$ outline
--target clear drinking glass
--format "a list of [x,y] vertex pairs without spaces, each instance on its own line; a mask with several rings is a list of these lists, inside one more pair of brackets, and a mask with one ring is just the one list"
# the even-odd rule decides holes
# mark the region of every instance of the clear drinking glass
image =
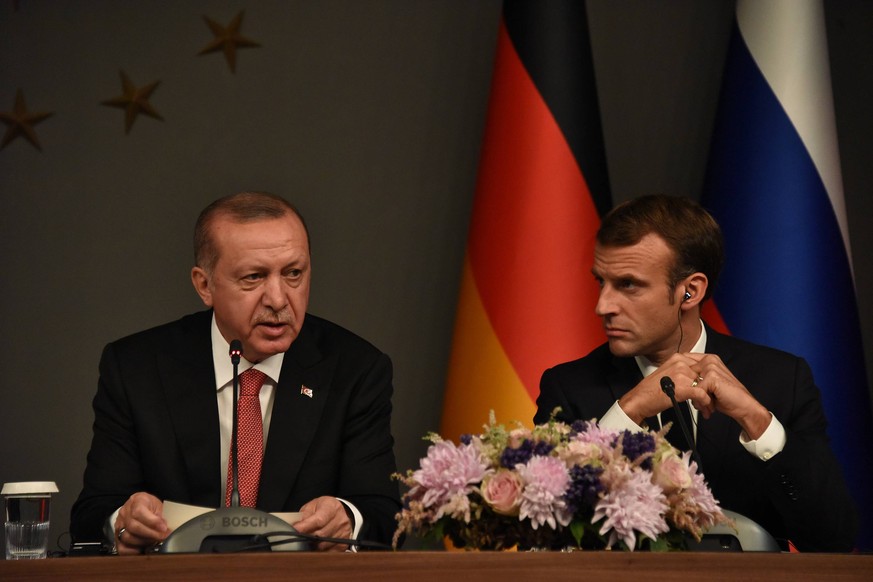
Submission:
[[49,537],[51,494],[59,492],[55,482],[18,482],[4,484],[1,493],[4,498],[5,506],[5,539],[6,543],[5,554],[7,560],[22,559],[40,559],[46,557]]

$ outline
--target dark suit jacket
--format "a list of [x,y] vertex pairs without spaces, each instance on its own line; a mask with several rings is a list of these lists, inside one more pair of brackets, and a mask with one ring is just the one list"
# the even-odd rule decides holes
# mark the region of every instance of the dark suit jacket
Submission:
[[[732,419],[718,412],[709,419],[698,418],[697,446],[706,480],[723,507],[740,513],[760,524],[778,539],[789,539],[802,551],[847,551],[853,548],[858,527],[857,516],[838,464],[830,449],[825,431],[826,422],[818,391],[806,362],[792,355],[725,336],[707,328],[707,352],[718,355],[733,374],[785,427],[788,442],[782,452],[765,462],[748,453],[739,442],[740,426]],[[605,343],[586,357],[548,369],[542,377],[535,423],[546,422],[555,407],[562,407],[557,419],[564,421],[598,419],[625,393],[643,379],[634,359],[614,357]]]
[[[109,344],[102,354],[98,390],[93,402],[95,414],[94,431],[81,493],[71,512],[71,532],[74,539],[100,539],[105,520],[136,491],[147,491],[161,499],[212,507],[224,505],[224,486],[220,479],[220,434],[210,332],[212,311],[204,311]],[[389,477],[396,470],[390,426],[392,385],[392,370],[389,358],[367,342],[344,329],[318,317],[307,314],[301,332],[286,353],[274,399],[270,429],[264,454],[257,507],[267,511],[296,511],[307,501],[327,494],[353,502],[365,519],[360,539],[389,542],[395,528],[394,516],[400,507],[398,487]],[[300,394],[302,384],[312,389],[312,399]]]

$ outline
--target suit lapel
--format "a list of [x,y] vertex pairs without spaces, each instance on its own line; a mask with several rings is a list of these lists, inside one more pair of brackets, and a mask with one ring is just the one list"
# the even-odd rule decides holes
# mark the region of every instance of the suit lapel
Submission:
[[612,368],[607,375],[607,382],[612,393],[613,399],[617,400],[642,380],[642,374],[639,369],[634,358],[624,358],[612,356]]
[[[617,400],[640,382],[643,378],[642,373],[634,358],[630,357],[621,358],[621,357],[612,356],[612,369],[607,375],[607,381],[612,394],[613,402]],[[650,417],[645,420],[651,430],[658,430],[660,427],[657,417]]]
[[[285,509],[297,511],[296,507],[286,509],[285,504],[294,486],[315,434],[328,397],[335,364],[335,358],[323,359],[310,328],[304,324],[300,334],[295,340],[285,356],[274,400],[270,426],[263,462],[257,506],[262,509],[270,511]],[[311,390],[307,395],[304,389]]]
[[[213,506],[221,503],[222,498],[218,476],[220,472],[220,433],[210,333],[211,311],[184,330],[179,339],[158,361],[168,409],[174,429],[180,455],[184,464],[186,481],[191,502]],[[169,456],[177,451],[167,451]]]

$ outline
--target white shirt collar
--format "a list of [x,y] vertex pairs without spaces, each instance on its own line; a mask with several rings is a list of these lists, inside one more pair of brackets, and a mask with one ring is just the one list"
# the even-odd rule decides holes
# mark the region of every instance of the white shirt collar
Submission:
[[[213,360],[216,383],[216,389],[219,390],[233,381],[233,367],[229,355],[229,344],[222,335],[218,328],[214,314],[213,315],[211,329],[211,333]],[[269,357],[256,364],[252,364],[244,356],[240,358],[239,374],[252,367],[264,372],[277,386],[284,357],[284,352]]]
[[[648,377],[652,373],[659,367],[653,363],[647,358],[644,356],[635,356],[636,362],[644,377]],[[697,341],[689,351],[691,353],[705,353],[707,338],[706,329],[701,319],[700,322],[700,335]]]

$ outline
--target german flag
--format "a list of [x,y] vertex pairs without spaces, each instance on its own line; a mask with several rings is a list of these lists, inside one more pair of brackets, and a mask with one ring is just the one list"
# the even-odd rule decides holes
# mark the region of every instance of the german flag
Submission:
[[597,229],[611,202],[585,4],[574,0],[505,1],[500,24],[493,81],[467,249],[464,263],[440,434],[455,441],[463,433],[479,433],[493,409],[499,422],[521,421],[531,426],[541,373],[557,363],[581,357],[605,340],[599,319],[593,314],[599,290],[590,272]]

